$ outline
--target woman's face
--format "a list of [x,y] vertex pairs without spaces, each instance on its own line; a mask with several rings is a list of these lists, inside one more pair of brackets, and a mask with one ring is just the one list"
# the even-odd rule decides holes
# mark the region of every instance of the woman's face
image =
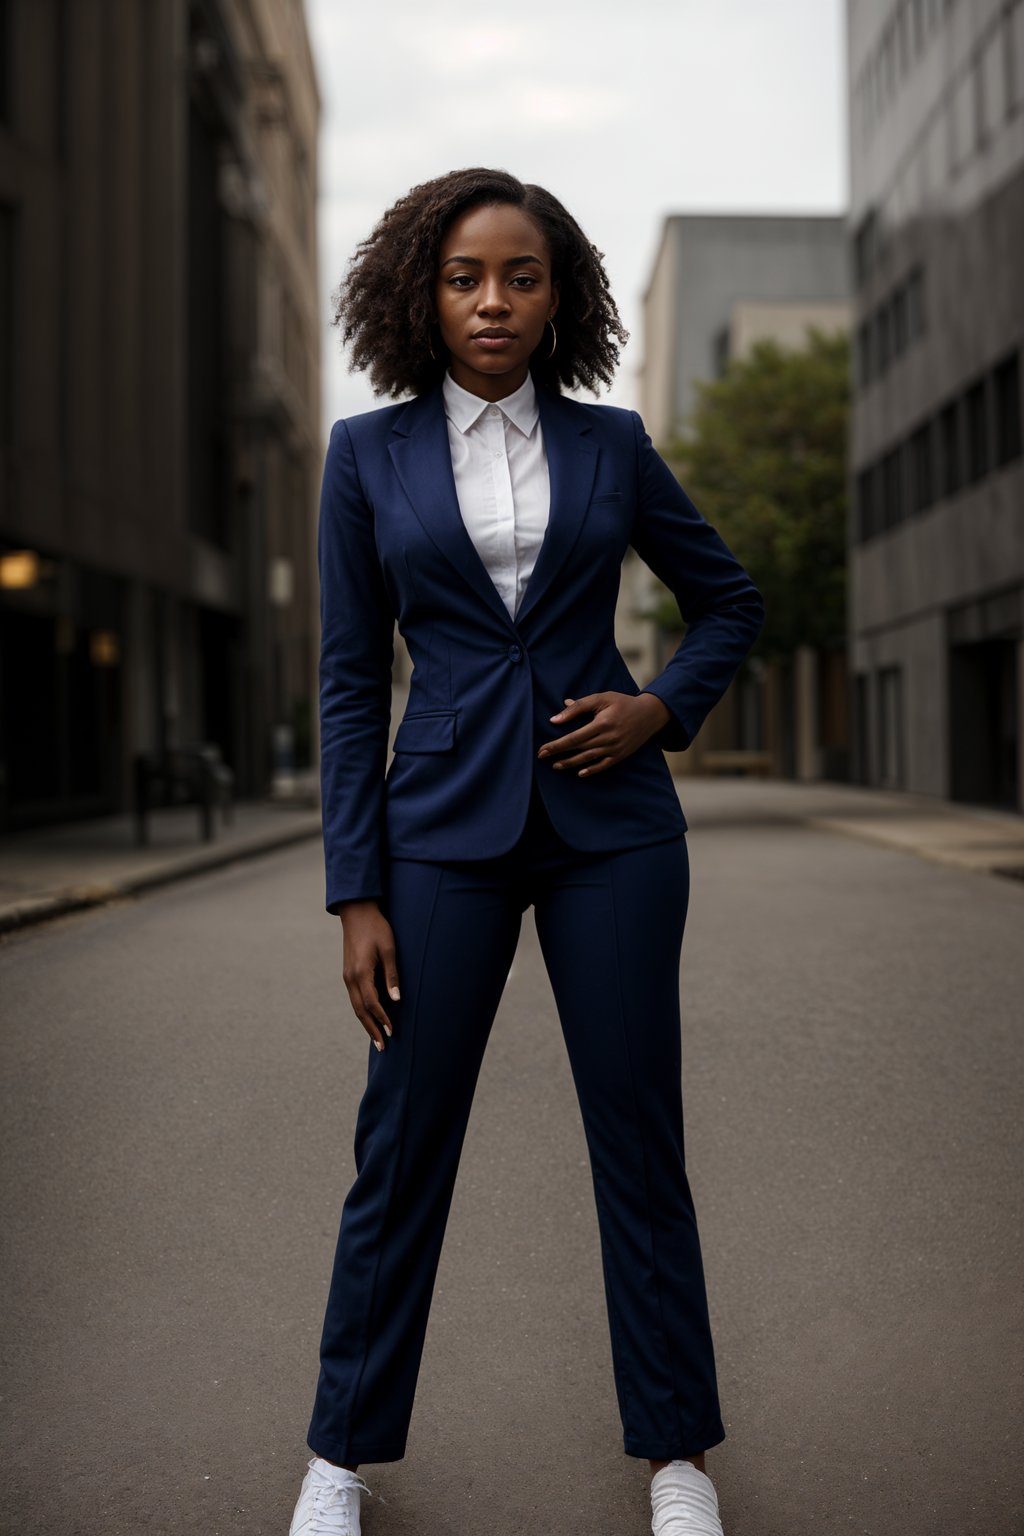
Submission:
[[442,341],[450,353],[449,367],[456,384],[483,398],[496,401],[514,392],[527,378],[531,353],[543,344],[545,356],[551,345],[551,330],[545,324],[558,311],[558,283],[552,281],[550,252],[545,238],[536,223],[520,209],[506,203],[473,208],[452,223],[441,245],[434,303]]

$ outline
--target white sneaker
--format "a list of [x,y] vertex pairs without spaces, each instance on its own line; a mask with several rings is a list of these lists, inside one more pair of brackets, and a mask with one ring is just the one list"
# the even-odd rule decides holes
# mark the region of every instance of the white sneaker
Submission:
[[290,1526],[289,1536],[360,1536],[360,1504],[361,1492],[371,1493],[366,1484],[356,1473],[333,1466],[314,1456],[309,1463]]
[[724,1536],[718,1508],[717,1492],[711,1479],[689,1460],[674,1460],[653,1476],[651,1486],[653,1536]]

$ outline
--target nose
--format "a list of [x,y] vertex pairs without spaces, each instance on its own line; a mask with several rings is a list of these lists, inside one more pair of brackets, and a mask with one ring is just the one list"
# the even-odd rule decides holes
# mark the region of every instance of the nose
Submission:
[[509,306],[506,292],[499,278],[485,280],[481,285],[478,297],[478,312],[482,315],[491,316],[508,313]]

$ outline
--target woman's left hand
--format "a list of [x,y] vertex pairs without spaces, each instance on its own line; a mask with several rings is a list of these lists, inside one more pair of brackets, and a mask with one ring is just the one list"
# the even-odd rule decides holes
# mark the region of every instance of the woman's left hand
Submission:
[[594,718],[566,735],[544,744],[537,753],[541,760],[554,759],[552,766],[558,771],[577,769],[577,776],[590,776],[606,769],[633,753],[671,718],[670,710],[656,694],[642,692],[635,695],[607,691],[564,701],[567,707],[551,718],[554,725],[592,713]]

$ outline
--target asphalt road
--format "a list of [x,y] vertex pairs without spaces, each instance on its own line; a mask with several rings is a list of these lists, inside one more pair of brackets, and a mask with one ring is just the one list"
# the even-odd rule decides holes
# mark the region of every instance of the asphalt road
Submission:
[[[1019,1536],[1024,1529],[1021,1459],[1022,883],[952,870],[831,834],[751,815],[742,825],[690,824],[692,891],[682,970],[687,1161],[701,1227],[727,1439],[708,1454],[729,1536],[814,1536],[835,1531],[887,1536]],[[368,1047],[342,993],[340,927],[323,912],[320,846],[315,842],[10,937],[0,946],[4,1483],[0,1529],[20,1535],[285,1533],[304,1464],[318,1335]],[[646,1465],[621,1453],[588,1165],[564,1052],[529,913],[478,1090],[432,1313],[407,1459],[363,1470],[376,1496],[363,1502],[365,1536],[642,1536],[649,1528]]]

